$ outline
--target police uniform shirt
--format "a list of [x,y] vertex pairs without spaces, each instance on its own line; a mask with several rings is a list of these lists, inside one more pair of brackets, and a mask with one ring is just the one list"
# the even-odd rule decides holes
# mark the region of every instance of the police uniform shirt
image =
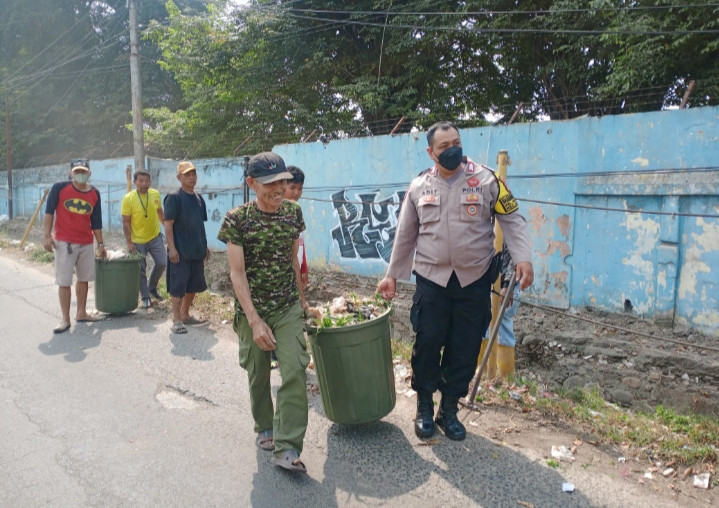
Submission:
[[494,211],[515,264],[531,261],[531,250],[526,229],[526,220],[518,211],[516,201],[490,168],[470,162],[464,165],[462,177],[453,181],[451,185],[440,175],[436,167],[422,174],[413,180],[405,196],[398,222],[387,276],[406,281],[411,275],[414,254],[414,270],[420,275],[445,288],[454,270],[461,285],[465,287],[483,276],[489,267],[494,251],[494,232],[491,218]]

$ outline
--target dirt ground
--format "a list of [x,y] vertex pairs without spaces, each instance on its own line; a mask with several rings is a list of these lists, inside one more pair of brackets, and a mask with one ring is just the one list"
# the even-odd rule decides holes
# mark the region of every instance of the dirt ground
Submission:
[[[552,311],[526,304],[521,306],[515,321],[517,337],[517,375],[533,380],[544,390],[553,392],[560,388],[598,387],[606,400],[634,410],[652,411],[657,405],[719,416],[719,338],[707,336],[692,330],[670,329],[630,314],[614,314],[587,308],[568,311]],[[569,446],[580,444],[581,469],[608,475],[641,484],[651,484],[652,491],[664,493],[671,506],[707,506],[719,504],[719,490],[715,488],[705,491],[691,488],[692,477],[681,478],[681,474],[665,479],[655,465],[654,480],[645,480],[647,457],[639,450],[632,451],[592,442],[592,437],[564,422],[552,421],[537,413],[525,414],[510,405],[482,414],[482,431],[500,443],[527,450],[538,450],[537,432],[541,429],[547,439]],[[311,272],[308,300],[312,305],[324,304],[336,296],[353,293],[365,297],[373,294],[378,280],[336,272]],[[221,297],[219,306],[216,300],[199,308],[213,324],[226,324],[232,313],[232,300],[226,256],[216,252],[205,270],[211,292]],[[16,244],[26,230],[27,220],[15,220],[0,224],[0,245],[4,243],[28,260],[33,250],[41,246],[42,232],[40,224],[32,228],[24,251],[18,250]],[[408,318],[414,286],[400,283],[397,297],[394,302],[393,337],[411,341],[412,335]],[[105,236],[108,249],[123,249],[125,240],[120,235]],[[627,456],[627,464],[606,463],[607,457]],[[464,424],[477,426],[477,417],[469,415]],[[157,312],[169,312],[169,303],[158,305]],[[538,460],[547,460],[549,452],[538,453]]]

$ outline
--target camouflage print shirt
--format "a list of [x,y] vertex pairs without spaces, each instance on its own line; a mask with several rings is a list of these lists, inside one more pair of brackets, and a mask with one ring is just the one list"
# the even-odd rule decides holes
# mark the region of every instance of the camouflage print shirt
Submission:
[[[232,243],[243,247],[247,279],[253,304],[261,318],[265,319],[269,315],[286,309],[300,299],[295,277],[292,252],[294,242],[305,228],[301,207],[293,201],[284,201],[279,210],[274,213],[263,212],[257,206],[256,201],[252,202],[228,211],[218,233],[218,239],[225,243]],[[235,313],[242,313],[239,301],[235,299]]]

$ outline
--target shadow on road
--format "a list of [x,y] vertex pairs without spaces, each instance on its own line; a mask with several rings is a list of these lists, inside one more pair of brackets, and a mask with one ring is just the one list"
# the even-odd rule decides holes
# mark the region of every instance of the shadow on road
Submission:
[[[311,504],[324,507],[390,505],[407,495],[421,506],[553,506],[592,507],[592,502],[580,492],[562,493],[562,485],[566,480],[557,472],[518,453],[471,433],[463,442],[452,442],[439,433],[434,445],[422,446],[419,440],[409,440],[401,429],[390,423],[380,421],[370,424],[351,426],[333,424],[327,432],[327,452],[323,481],[319,482],[310,476],[287,473],[272,465],[270,453],[257,451],[258,471],[253,480],[252,507],[264,507],[276,502],[276,506],[284,506],[283,501],[289,499],[303,500]],[[427,458],[428,448],[436,459]]]
[[217,344],[218,340],[206,324],[199,326],[187,326],[188,333],[184,334],[170,334],[169,338],[173,346],[171,353],[176,356],[185,357],[189,357],[194,360],[205,361],[210,361],[214,359],[211,349]]
[[60,355],[64,355],[66,361],[74,363],[83,361],[87,356],[86,351],[99,346],[102,332],[101,325],[102,322],[97,322],[90,325],[83,323],[74,323],[72,329],[60,334],[52,334],[51,339],[47,342],[39,344],[38,348],[42,353],[49,356]]
[[172,334],[163,326],[165,322],[152,319],[148,319],[136,314],[127,314],[123,315],[109,315],[106,320],[92,323],[73,323],[72,328],[63,334],[53,334],[49,341],[39,345],[38,349],[45,355],[65,355],[65,360],[72,363],[83,361],[87,356],[88,350],[99,346],[103,332],[114,330],[125,330],[129,333],[133,333],[157,337],[166,336],[172,345],[171,354],[180,357],[186,357],[201,361],[210,361],[216,359],[210,350],[217,344],[218,339],[206,325],[200,326],[188,326],[188,333],[181,335]]

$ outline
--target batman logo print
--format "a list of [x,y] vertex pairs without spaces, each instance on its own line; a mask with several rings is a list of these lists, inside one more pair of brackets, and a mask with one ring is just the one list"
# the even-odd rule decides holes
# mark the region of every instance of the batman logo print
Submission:
[[84,200],[75,198],[64,201],[64,208],[70,212],[81,215],[89,215],[93,213],[93,209],[92,205]]

